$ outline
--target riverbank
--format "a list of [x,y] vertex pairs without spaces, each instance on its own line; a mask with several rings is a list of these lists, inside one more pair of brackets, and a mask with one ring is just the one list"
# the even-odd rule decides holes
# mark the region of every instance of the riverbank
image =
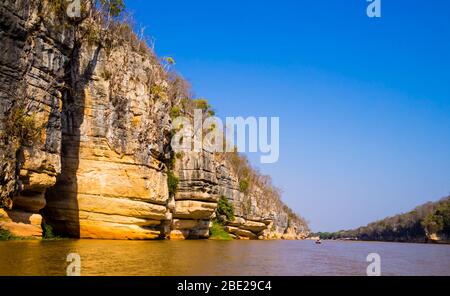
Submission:
[[307,238],[307,240],[316,240],[320,238],[321,240],[326,241],[331,241],[352,242],[376,242],[391,243],[412,244],[433,244],[450,245],[450,240],[410,240],[412,241],[393,240],[387,241],[389,240],[362,240],[351,238],[328,239],[324,239],[319,237],[314,237],[312,238]]

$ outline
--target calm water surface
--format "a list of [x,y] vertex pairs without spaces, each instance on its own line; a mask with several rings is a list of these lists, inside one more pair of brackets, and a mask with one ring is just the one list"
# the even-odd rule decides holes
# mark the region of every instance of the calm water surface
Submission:
[[81,257],[81,267],[82,275],[365,275],[367,266],[366,258],[369,253],[378,253],[381,257],[381,267],[383,275],[450,275],[450,245],[407,244],[391,243],[326,241],[321,245],[317,245],[312,241],[171,241],[112,241],[90,240],[68,240],[66,241],[18,241],[0,242],[0,275],[65,275],[67,253],[78,253]]

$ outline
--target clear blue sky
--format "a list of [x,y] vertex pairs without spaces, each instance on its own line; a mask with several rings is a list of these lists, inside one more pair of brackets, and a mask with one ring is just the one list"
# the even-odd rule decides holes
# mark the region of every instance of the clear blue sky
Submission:
[[137,23],[146,27],[146,33],[154,37],[157,55],[175,57],[177,70],[190,81],[196,94],[208,98],[221,116],[279,116],[281,128],[281,151],[279,163],[269,165],[259,165],[257,155],[250,155],[251,161],[265,173],[272,176],[276,185],[284,190],[284,201],[310,221],[313,230],[331,231],[353,228],[384,217],[409,210],[420,204],[450,194],[450,0],[382,0],[382,19],[370,19],[365,15],[366,0],[262,1],[258,0],[196,1],[166,1],[126,0],[127,7],[134,13]]

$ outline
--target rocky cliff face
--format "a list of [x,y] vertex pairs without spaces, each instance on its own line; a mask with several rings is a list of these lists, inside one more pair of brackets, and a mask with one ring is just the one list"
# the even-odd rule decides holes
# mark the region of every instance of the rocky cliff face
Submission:
[[[86,28],[102,33],[102,25],[84,20],[80,23],[66,25],[51,9],[52,1],[10,1],[0,2],[0,50],[0,112],[1,125],[0,175],[1,193],[0,227],[20,236],[42,236],[42,218],[60,234],[83,238],[128,239],[168,239],[207,238],[216,211],[218,198],[224,195],[236,208],[236,219],[227,223],[226,230],[236,238],[255,239],[297,239],[306,236],[307,229],[290,219],[280,203],[264,202],[264,193],[254,186],[251,192],[242,193],[239,188],[239,181],[228,163],[212,153],[183,153],[175,158],[174,173],[180,180],[177,192],[170,197],[167,183],[168,168],[165,164],[174,157],[170,149],[171,131],[170,110],[178,99],[170,78],[153,53],[135,46],[125,38],[116,40],[113,45],[80,37],[80,31],[87,33]],[[24,130],[10,122],[19,122],[16,114],[29,125],[27,129],[40,131],[37,136],[22,139]],[[125,31],[122,27],[115,32],[120,35]]]
[[150,89],[153,84],[164,85],[165,81],[158,74],[158,65],[123,45],[109,54],[97,47],[82,44],[78,61],[71,66],[71,83],[75,89],[66,95],[62,112],[62,170],[55,186],[49,189],[46,194],[47,204],[45,214],[58,231],[76,236],[95,238],[111,238],[144,239],[157,238],[161,235],[160,228],[163,221],[172,219],[167,207],[168,200],[167,177],[164,171],[164,149],[169,145],[170,125],[168,114],[171,104],[167,97],[152,95]]
[[[305,239],[308,230],[302,225],[289,221],[288,214],[281,209],[277,207],[276,201],[267,200],[262,190],[258,186],[248,193],[241,192],[238,178],[236,177],[229,164],[224,160],[209,152],[204,151],[200,153],[191,152],[182,154],[177,161],[176,170],[180,179],[180,185],[175,200],[174,222],[172,225],[171,238],[208,238],[211,218],[215,218],[217,203],[220,197],[226,197],[235,209],[235,216],[234,220],[226,222],[225,230],[230,233],[232,237],[239,239]],[[258,200],[266,200],[267,204],[259,203]]]
[[207,238],[209,235],[210,221],[214,217],[218,199],[219,199],[218,184],[216,173],[216,166],[213,154],[207,152],[201,153],[187,152],[179,156],[176,162],[176,170],[180,181],[178,189],[174,199],[174,208],[173,215],[174,221],[171,228],[170,237],[179,239],[190,238]]
[[[5,208],[0,210],[0,225],[16,233],[27,236],[41,236],[41,210],[46,205],[45,190],[55,183],[57,175],[61,173],[61,128],[62,86],[64,78],[64,67],[67,62],[71,43],[69,32],[57,29],[52,19],[48,19],[45,26],[37,11],[39,8],[28,1],[19,1],[5,0],[0,3],[0,111],[0,131],[0,167],[1,201]],[[28,126],[31,131],[21,129],[18,122]],[[33,137],[29,137],[33,130],[40,130]]]

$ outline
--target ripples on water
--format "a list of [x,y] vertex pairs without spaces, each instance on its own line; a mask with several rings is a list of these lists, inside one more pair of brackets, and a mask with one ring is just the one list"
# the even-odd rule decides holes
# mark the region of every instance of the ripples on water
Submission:
[[317,245],[312,241],[114,241],[89,240],[69,240],[65,241],[20,241],[0,242],[0,275],[65,275],[67,253],[78,253],[81,257],[81,275],[262,275],[366,275],[367,262],[366,258],[369,253],[377,253],[381,255],[381,269],[383,275],[450,275],[450,245],[441,245],[326,241],[321,245]]

